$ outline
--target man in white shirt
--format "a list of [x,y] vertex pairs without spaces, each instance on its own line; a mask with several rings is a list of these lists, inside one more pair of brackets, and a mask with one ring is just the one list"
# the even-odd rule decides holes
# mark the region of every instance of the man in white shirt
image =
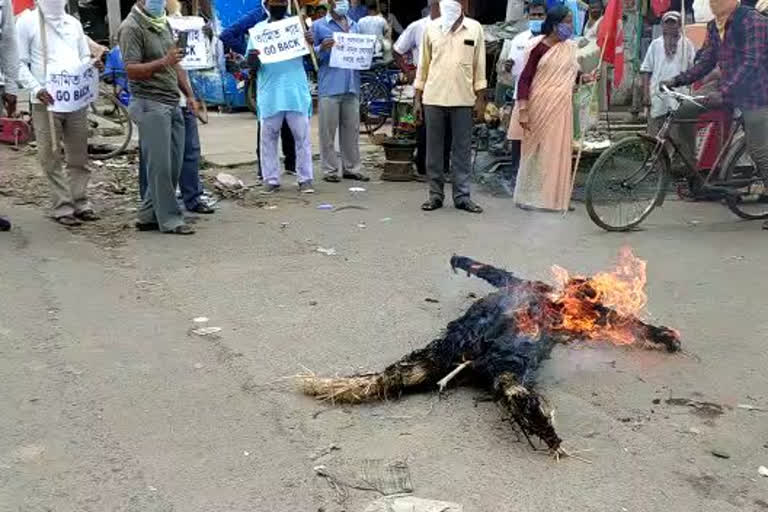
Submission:
[[[387,45],[385,41],[389,39],[390,35],[390,28],[386,20],[378,10],[379,0],[367,0],[366,5],[369,13],[358,21],[358,28],[361,34],[372,35],[377,37],[377,42],[374,57],[381,58]],[[388,45],[391,47],[391,40]]]
[[379,2],[381,13],[387,22],[392,32],[391,39],[394,39],[398,36],[403,33],[404,29],[402,25],[394,14],[390,10],[389,4],[389,0],[379,0]]
[[[428,6],[429,12],[427,16],[410,24],[396,41],[393,48],[395,60],[399,67],[408,78],[409,83],[413,83],[416,77],[416,71],[421,55],[421,47],[426,29],[430,22],[440,17],[440,11],[439,0],[428,0]],[[416,157],[417,177],[426,177],[426,127],[422,122],[417,129],[417,146]],[[448,126],[446,132],[446,146],[444,158],[445,169],[450,169],[450,160],[451,134]],[[410,54],[410,60],[406,57]]]
[[[648,130],[651,135],[656,135],[664,122],[664,118],[670,109],[677,106],[677,100],[658,94],[660,83],[674,78],[684,71],[692,67],[695,59],[696,51],[691,41],[681,33],[681,14],[670,10],[662,18],[662,25],[663,35],[651,42],[641,67],[644,84],[646,106],[650,105],[650,114],[648,122]],[[689,92],[687,86],[677,89],[682,92]],[[673,125],[672,130],[678,130],[679,126]],[[679,134],[672,134],[680,141]]]
[[[37,8],[21,15],[17,22],[17,39],[20,63],[19,82],[26,89],[31,91],[32,115],[36,133],[38,161],[48,178],[53,205],[52,216],[59,223],[66,226],[78,226],[83,221],[99,220],[86,196],[90,173],[87,167],[88,158],[87,147],[88,132],[87,107],[74,112],[49,114],[48,107],[55,106],[54,98],[45,88],[47,74],[71,69],[93,62],[86,37],[79,20],[65,13],[66,0],[39,0]],[[66,155],[67,173],[63,172],[63,158],[58,146],[59,139],[63,142]],[[52,131],[57,139],[54,146]]]
[[531,39],[535,36],[540,34],[543,22],[546,18],[546,0],[532,0],[527,7],[528,30],[521,32],[511,40],[505,41],[497,63],[497,71],[498,77],[495,95],[495,102],[499,107],[507,103],[510,93],[514,94],[518,78],[524,67],[525,52]]
[[15,29],[15,19],[12,5],[10,0],[0,0],[0,116],[6,115],[11,116],[15,113],[17,98],[17,86],[19,62]]
[[[6,115],[11,116],[15,113],[19,62],[15,32],[15,22],[13,9],[10,0],[0,0],[0,118]],[[12,222],[5,217],[0,216],[0,231],[10,231]]]

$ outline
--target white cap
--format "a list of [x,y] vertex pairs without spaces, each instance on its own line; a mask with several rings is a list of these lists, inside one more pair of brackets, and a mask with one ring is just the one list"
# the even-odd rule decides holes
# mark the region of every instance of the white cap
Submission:
[[675,11],[669,11],[663,15],[662,18],[662,23],[667,21],[671,19],[677,22],[677,23],[681,23],[682,19],[682,17],[680,13]]

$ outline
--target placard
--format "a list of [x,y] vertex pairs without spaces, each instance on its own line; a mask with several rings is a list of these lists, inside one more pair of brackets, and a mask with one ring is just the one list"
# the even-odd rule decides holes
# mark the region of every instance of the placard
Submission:
[[279,62],[301,57],[309,54],[305,36],[305,31],[299,17],[295,16],[271,23],[259,23],[249,31],[252,49],[259,51],[259,58],[262,63],[266,64]]
[[54,100],[54,104],[47,108],[51,111],[61,113],[75,112],[84,108],[97,99],[99,90],[99,73],[90,63],[84,63],[67,70],[58,70],[49,72],[45,88]]
[[180,32],[186,32],[188,36],[185,56],[180,63],[181,67],[186,70],[192,70],[205,69],[213,67],[213,60],[210,42],[202,30],[205,24],[204,18],[193,16],[171,16],[167,18],[173,32],[174,38],[177,39]]
[[365,70],[370,69],[374,53],[377,37],[372,35],[336,32],[333,34],[335,43],[332,49],[330,60],[330,67],[358,70]]

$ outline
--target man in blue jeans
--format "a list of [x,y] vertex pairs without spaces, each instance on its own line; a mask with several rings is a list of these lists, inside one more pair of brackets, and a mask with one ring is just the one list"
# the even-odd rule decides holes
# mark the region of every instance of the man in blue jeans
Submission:
[[137,229],[141,231],[157,230],[167,234],[192,235],[196,231],[187,225],[176,200],[176,189],[183,164],[185,135],[184,117],[179,107],[180,89],[187,98],[188,108],[192,113],[196,112],[197,105],[186,75],[179,65],[184,53],[176,47],[171,30],[165,17],[165,0],[139,0],[120,27],[119,41],[133,98],[129,110],[139,129],[142,155],[146,158],[147,180],[148,186],[137,214]]
[[[204,189],[199,174],[201,150],[197,120],[196,114],[189,110],[182,99],[181,107],[185,123],[185,136],[184,153],[182,167],[179,179],[179,188],[185,209],[191,213],[206,214],[212,214],[216,211],[203,200]],[[147,189],[147,175],[146,160],[140,152],[139,169],[139,175],[140,195],[143,200]]]

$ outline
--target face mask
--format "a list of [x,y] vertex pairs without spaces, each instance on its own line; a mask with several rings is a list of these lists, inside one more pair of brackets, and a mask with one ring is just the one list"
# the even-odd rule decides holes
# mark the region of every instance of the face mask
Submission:
[[348,14],[350,7],[349,0],[337,0],[334,10],[335,13],[340,16],[345,16]]
[[542,27],[543,23],[543,20],[529,20],[528,24],[529,28],[530,31],[534,34],[540,34],[541,32]]
[[573,28],[571,24],[561,23],[556,26],[556,33],[559,40],[564,41],[570,39],[573,35]]
[[287,6],[284,5],[280,6],[270,6],[268,9],[271,17],[278,20],[284,18],[287,12]]
[[461,4],[454,0],[443,0],[440,2],[441,16],[441,24],[443,32],[448,33],[453,27],[461,16],[462,14],[462,9]]
[[166,0],[145,0],[144,8],[149,15],[155,17],[160,17],[165,14]]
[[45,18],[51,20],[61,19],[65,14],[65,8],[67,4],[67,0],[40,0],[38,5]]

